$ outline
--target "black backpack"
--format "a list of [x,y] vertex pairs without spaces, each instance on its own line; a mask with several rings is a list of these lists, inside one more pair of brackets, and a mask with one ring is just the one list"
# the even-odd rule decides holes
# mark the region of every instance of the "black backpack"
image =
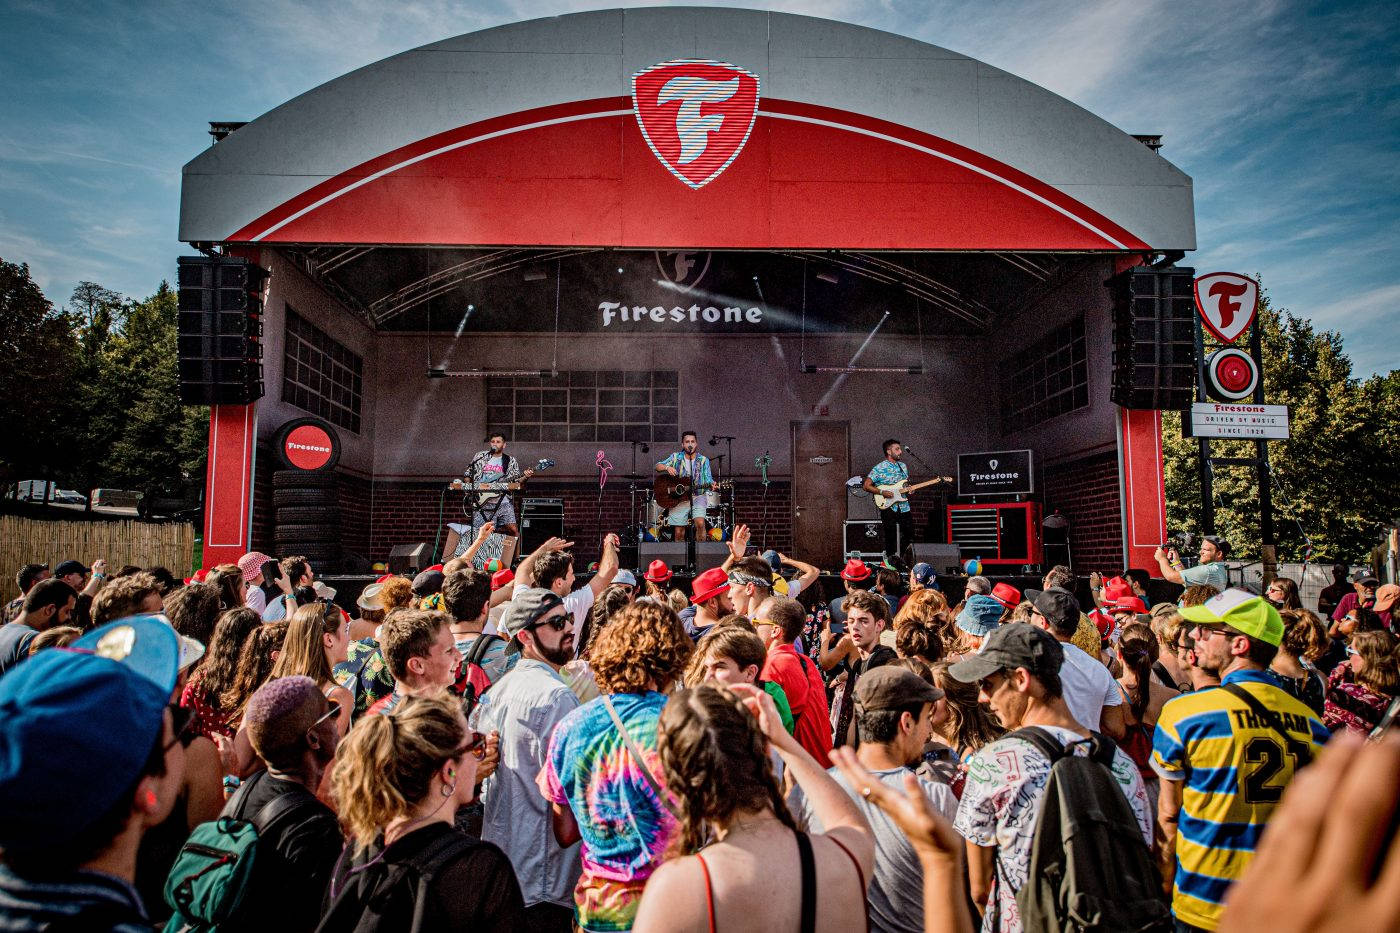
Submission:
[[[431,884],[437,872],[482,843],[462,833],[454,831],[442,834],[415,855],[384,870],[381,866],[367,866],[365,870],[374,874],[369,878],[348,877],[344,881],[332,880],[332,891],[336,893],[315,933],[372,933],[391,929],[398,933],[426,933],[423,905],[428,903]],[[403,918],[411,918],[408,926],[402,925]],[[337,885],[345,883],[344,888],[337,891]],[[336,874],[344,878],[338,867]]]
[[1111,739],[1094,732],[1088,756],[1075,755],[1045,730],[1028,726],[1011,734],[1030,743],[1051,761],[1051,769],[1030,850],[1027,882],[1015,895],[1024,929],[1031,933],[1070,931],[1170,931],[1173,923],[1157,867],[1129,803],[1110,767],[1117,748]]

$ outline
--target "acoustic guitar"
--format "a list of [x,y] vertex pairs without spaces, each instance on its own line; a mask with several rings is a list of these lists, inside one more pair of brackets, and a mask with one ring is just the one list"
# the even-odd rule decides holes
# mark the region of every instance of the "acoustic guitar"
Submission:
[[885,510],[896,504],[907,501],[908,495],[920,489],[930,486],[942,484],[952,484],[953,478],[945,476],[933,478],[910,486],[908,480],[902,480],[897,483],[877,486],[880,492],[873,497],[878,509]]
[[[667,511],[689,500],[691,495],[691,485],[687,477],[672,477],[666,474],[656,474],[653,488],[655,500],[658,506]],[[697,500],[702,498],[711,489],[726,489],[732,484],[728,479],[705,485],[695,486],[694,493]]]

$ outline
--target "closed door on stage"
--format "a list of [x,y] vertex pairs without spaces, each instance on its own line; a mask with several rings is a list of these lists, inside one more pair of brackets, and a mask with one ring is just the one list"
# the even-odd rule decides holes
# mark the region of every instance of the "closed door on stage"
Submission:
[[793,469],[793,527],[794,555],[827,570],[841,566],[842,561],[842,524],[846,516],[846,480],[850,476],[849,422],[845,421],[791,422],[791,442]]

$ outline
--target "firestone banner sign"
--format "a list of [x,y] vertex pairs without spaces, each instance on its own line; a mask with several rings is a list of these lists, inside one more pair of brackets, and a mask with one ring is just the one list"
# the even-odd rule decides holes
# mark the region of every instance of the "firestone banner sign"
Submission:
[[1030,494],[1033,490],[1032,450],[1016,450],[958,454],[958,492],[959,496]]
[[1261,439],[1286,439],[1290,436],[1288,407],[1281,405],[1222,404],[1197,402],[1191,406],[1189,436],[1212,438]]

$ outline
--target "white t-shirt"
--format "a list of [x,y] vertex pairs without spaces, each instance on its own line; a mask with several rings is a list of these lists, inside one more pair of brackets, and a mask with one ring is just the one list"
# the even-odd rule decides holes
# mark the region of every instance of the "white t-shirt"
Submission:
[[1060,672],[1063,697],[1073,717],[1087,729],[1099,731],[1103,707],[1121,705],[1124,701],[1116,681],[1103,663],[1072,644],[1061,643],[1064,659]]
[[[1014,894],[1028,881],[1031,843],[1043,804],[1051,766],[1049,760],[1027,741],[1019,738],[1004,738],[982,748],[968,760],[966,784],[952,826],[967,840],[983,847],[997,847],[998,868],[993,873],[992,895],[980,929],[985,933],[1022,933],[1023,928]],[[1146,845],[1152,845],[1154,815],[1137,766],[1121,749],[1117,749],[1110,769],[1133,810]],[[1043,727],[1062,743],[1080,740],[1081,736],[1060,727]],[[1088,754],[1087,745],[1078,745],[1075,754]]]
[[245,605],[259,614],[260,616],[266,608],[267,602],[266,595],[262,588],[256,585],[248,584],[245,590]]

